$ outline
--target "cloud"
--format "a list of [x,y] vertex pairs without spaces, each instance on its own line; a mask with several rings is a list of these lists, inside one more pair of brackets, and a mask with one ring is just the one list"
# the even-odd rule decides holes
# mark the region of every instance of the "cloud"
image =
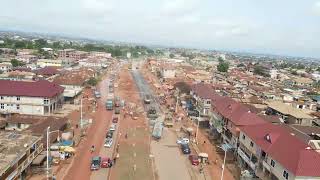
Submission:
[[113,11],[115,8],[115,2],[111,0],[82,0],[81,3],[82,8],[87,10],[92,13],[107,13]]
[[314,14],[319,15],[320,15],[320,1],[316,1],[318,2],[314,3],[313,8],[314,9],[312,9]]
[[196,9],[196,6],[198,2],[195,0],[165,0],[162,6],[162,11],[161,9],[162,14],[164,14],[170,16],[175,16],[184,15],[191,12]]

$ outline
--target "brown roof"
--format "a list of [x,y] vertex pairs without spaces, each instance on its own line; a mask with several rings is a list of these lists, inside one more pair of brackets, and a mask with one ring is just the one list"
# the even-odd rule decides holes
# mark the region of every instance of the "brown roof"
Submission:
[[48,66],[34,71],[37,75],[51,76],[59,73],[59,71],[57,69],[53,67]]
[[54,82],[61,85],[77,85],[81,86],[84,85],[85,82],[91,78],[89,77],[93,77],[95,72],[94,71],[93,69],[87,68],[82,68],[77,70],[65,71],[61,72],[60,76],[55,77],[53,81]]

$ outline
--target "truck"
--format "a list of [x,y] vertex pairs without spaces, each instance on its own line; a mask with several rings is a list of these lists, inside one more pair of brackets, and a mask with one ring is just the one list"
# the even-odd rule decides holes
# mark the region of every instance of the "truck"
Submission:
[[154,139],[159,140],[161,138],[163,129],[163,123],[161,121],[157,121],[154,125],[153,129],[152,136]]
[[106,104],[106,109],[109,110],[113,110],[114,104],[114,100],[113,96],[109,95],[108,97],[105,106]]
[[174,123],[173,122],[172,113],[171,115],[170,113],[166,115],[164,119],[164,126],[169,128],[173,127]]

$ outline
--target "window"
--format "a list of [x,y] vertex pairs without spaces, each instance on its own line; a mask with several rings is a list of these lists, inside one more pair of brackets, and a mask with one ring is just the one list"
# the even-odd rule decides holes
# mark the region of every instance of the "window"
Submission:
[[242,139],[245,140],[245,135],[242,135]]
[[206,103],[207,104],[211,104],[211,100],[207,100]]
[[1,96],[0,99],[3,100],[4,98],[5,97]]
[[274,167],[275,165],[275,161],[271,159],[271,166]]
[[4,104],[0,104],[0,108],[3,109],[4,109]]
[[20,97],[18,95],[17,97],[17,101],[20,101]]
[[20,109],[20,105],[18,103],[16,106],[17,111],[18,110]]
[[48,99],[44,99],[44,104],[49,104],[49,100]]
[[251,140],[250,145],[252,148],[254,145],[254,144]]
[[288,171],[287,173],[284,169],[283,176],[285,179],[288,179]]

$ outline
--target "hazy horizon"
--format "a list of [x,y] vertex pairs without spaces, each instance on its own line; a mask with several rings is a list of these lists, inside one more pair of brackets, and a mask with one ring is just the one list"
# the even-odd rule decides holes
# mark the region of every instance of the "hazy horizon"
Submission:
[[28,1],[14,0],[4,0],[0,8],[0,26],[4,29],[28,32],[55,34],[60,34],[64,36],[75,36],[92,39],[143,44],[150,44],[168,47],[177,47],[246,52],[251,53],[320,58],[320,47],[318,43],[320,39],[317,35],[320,31],[320,0],[312,0],[300,1],[296,0],[284,0],[280,2],[273,0],[258,2],[252,0],[238,1],[229,0],[225,1],[205,0],[200,1],[192,0],[174,0],[152,1],[141,0],[137,1],[119,0],[72,0],[65,2],[61,0],[49,1],[32,0]]

